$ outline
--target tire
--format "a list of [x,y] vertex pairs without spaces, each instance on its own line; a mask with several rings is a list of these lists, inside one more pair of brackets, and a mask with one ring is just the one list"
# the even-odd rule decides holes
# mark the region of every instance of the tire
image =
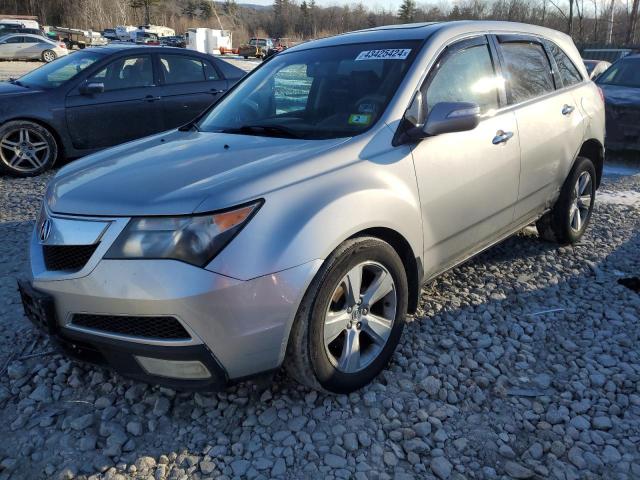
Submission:
[[78,45],[79,49],[84,49],[86,46],[86,44],[84,43],[79,43]]
[[[402,261],[394,249],[388,244],[379,239],[371,237],[362,237],[346,241],[329,256],[310,285],[299,308],[291,330],[284,366],[288,374],[299,383],[314,389],[336,393],[349,393],[370,383],[387,365],[400,339],[403,330],[408,301],[408,289],[407,278]],[[361,292],[365,300],[360,305],[350,300],[349,279],[357,277],[356,271],[362,272]],[[392,281],[392,289],[380,299],[373,298],[370,306],[365,298],[377,289],[371,287],[382,278],[386,287],[378,290],[380,294],[385,292],[389,286],[388,281]],[[346,355],[346,344],[357,346],[358,355]],[[377,342],[370,332],[376,332]]]
[[47,63],[49,63],[53,61],[57,58],[57,54],[54,51],[50,50],[45,50],[42,54],[42,60]]
[[585,232],[591,217],[595,202],[596,180],[595,168],[593,162],[585,157],[578,157],[562,188],[558,199],[550,212],[546,214],[537,221],[536,226],[540,236],[546,240],[562,244],[572,244],[577,242]]
[[17,120],[8,122],[0,127],[0,170],[14,176],[23,177],[35,176],[51,168],[58,156],[58,147],[55,137],[44,127],[34,122]]
[[242,57],[244,57],[244,59],[248,59],[250,57],[246,55]]

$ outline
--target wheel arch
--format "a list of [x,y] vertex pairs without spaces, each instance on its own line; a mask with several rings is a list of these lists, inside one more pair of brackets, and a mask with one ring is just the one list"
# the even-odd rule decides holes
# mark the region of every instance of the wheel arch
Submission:
[[421,286],[421,280],[423,275],[421,262],[419,258],[416,258],[409,242],[402,234],[390,228],[382,227],[374,227],[360,231],[349,238],[354,238],[368,236],[374,237],[386,242],[394,249],[401,259],[404,266],[407,277],[408,287],[408,313],[413,314],[417,311]]
[[600,187],[603,172],[604,160],[604,146],[596,139],[589,139],[583,143],[578,154],[579,157],[585,157],[590,159],[594,164],[596,172],[596,188]]

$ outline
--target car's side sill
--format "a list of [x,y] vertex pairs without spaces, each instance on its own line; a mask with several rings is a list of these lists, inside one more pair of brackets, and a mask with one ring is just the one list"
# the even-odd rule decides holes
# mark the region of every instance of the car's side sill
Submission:
[[457,259],[428,277],[423,279],[422,285],[429,283],[444,273],[460,265],[513,235],[523,229],[528,225],[536,221],[546,213],[549,211],[549,208],[545,208],[528,217],[524,221],[518,222],[516,227],[506,230],[506,233],[500,234],[488,242],[478,249]]

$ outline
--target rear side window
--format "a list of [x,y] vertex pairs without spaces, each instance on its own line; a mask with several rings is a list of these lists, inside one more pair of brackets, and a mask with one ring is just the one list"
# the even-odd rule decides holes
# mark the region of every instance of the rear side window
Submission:
[[577,84],[582,81],[582,77],[579,71],[570,59],[557,45],[550,43],[550,48],[558,68],[559,75],[565,87]]
[[429,112],[435,104],[442,102],[472,102],[478,104],[482,113],[498,108],[498,94],[500,83],[495,74],[491,57],[487,45],[478,45],[456,51],[442,60],[442,64],[437,67],[437,71],[427,86],[426,95],[426,101]]
[[165,84],[174,84],[194,82],[202,82],[206,80],[205,69],[202,60],[192,57],[173,55],[160,56],[161,67],[164,74]]
[[554,85],[549,61],[541,44],[529,42],[508,42],[500,44],[505,64],[505,74],[507,82],[507,90],[510,104],[516,104],[545,94],[554,91]]

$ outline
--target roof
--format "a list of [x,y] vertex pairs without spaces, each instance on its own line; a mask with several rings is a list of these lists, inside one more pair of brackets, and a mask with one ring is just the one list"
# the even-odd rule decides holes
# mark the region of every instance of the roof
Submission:
[[446,33],[451,37],[468,33],[499,32],[541,35],[562,43],[571,39],[566,34],[548,28],[522,23],[499,21],[453,21],[449,22],[437,22],[382,26],[363,30],[346,33],[326,38],[303,43],[288,50],[289,52],[311,48],[325,47],[348,44],[401,40],[425,40],[437,33]]
[[[88,47],[87,50],[104,52],[106,54],[110,54],[121,51],[133,52],[137,53],[140,52],[167,51],[184,52],[185,49],[177,47],[154,45],[142,45],[124,42],[122,43],[117,43],[113,42],[106,45]],[[189,53],[200,55],[207,55],[194,50],[189,50]]]

